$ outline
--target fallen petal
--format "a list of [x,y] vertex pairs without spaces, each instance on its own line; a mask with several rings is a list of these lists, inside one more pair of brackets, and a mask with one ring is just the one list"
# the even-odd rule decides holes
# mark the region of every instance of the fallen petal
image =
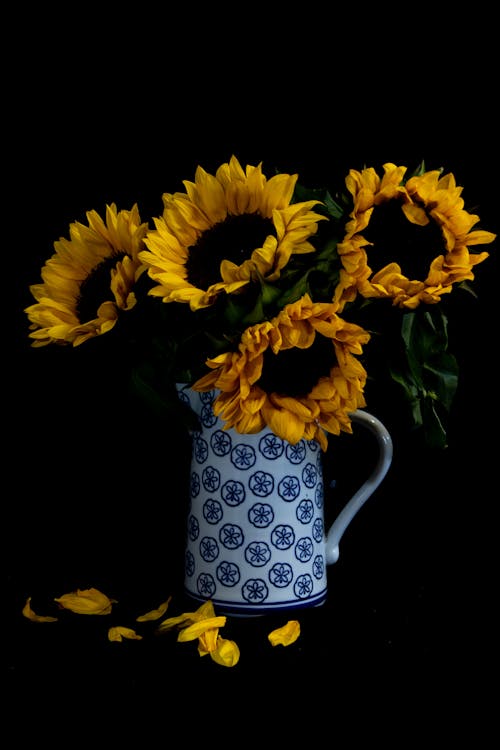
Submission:
[[183,613],[180,615],[169,618],[158,625],[158,632],[163,632],[171,629],[174,627],[185,627],[206,619],[215,616],[213,604],[209,599],[208,601],[203,603],[196,611]]
[[171,595],[166,601],[161,604],[158,608],[150,611],[136,618],[136,622],[142,622],[154,620],[158,619],[165,614],[172,598]]
[[112,603],[116,603],[116,600],[109,599],[105,594],[94,588],[84,590],[79,590],[64,595],[59,598],[55,598],[54,601],[58,602],[63,608],[68,609],[78,614],[99,615],[105,615],[110,614],[112,607]]
[[210,628],[205,631],[199,636],[198,645],[198,650],[201,657],[207,654],[215,651],[217,647],[217,643],[219,636],[219,627]]
[[194,623],[191,625],[181,630],[178,636],[178,642],[184,642],[193,640],[199,637],[204,633],[209,630],[222,627],[226,624],[226,616],[216,616],[214,617],[209,617]]
[[219,636],[216,649],[210,652],[210,655],[213,661],[223,666],[230,667],[234,666],[238,663],[240,656],[240,650],[238,646],[234,641],[223,638]]
[[23,616],[30,620],[34,622],[54,622],[59,621],[57,617],[37,615],[32,609],[30,604],[31,600],[31,597],[28,597],[22,611]]
[[119,626],[114,626],[108,629],[108,639],[113,642],[122,642],[123,638],[134,640],[141,640],[142,636],[138,634],[132,629],[127,627]]
[[290,620],[285,625],[280,628],[276,629],[269,633],[268,638],[272,646],[280,645],[287,646],[291,644],[297,640],[300,634],[300,623],[296,620]]

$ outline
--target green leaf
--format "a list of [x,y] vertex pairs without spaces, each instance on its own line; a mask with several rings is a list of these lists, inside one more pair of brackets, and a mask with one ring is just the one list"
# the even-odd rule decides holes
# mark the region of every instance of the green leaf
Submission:
[[391,378],[402,388],[409,407],[413,427],[423,429],[428,445],[436,447],[446,446],[446,435],[445,420],[451,408],[458,384],[458,365],[456,359],[448,350],[447,317],[438,307],[423,312],[419,309],[405,314],[401,323],[402,354],[397,361],[393,359],[390,368]]

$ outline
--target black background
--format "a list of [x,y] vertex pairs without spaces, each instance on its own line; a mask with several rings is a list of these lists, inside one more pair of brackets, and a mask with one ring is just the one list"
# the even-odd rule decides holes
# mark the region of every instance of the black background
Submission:
[[[386,480],[351,524],[341,543],[340,560],[329,569],[329,600],[322,609],[301,613],[302,638],[288,649],[269,647],[266,634],[283,618],[230,619],[225,634],[240,643],[241,661],[230,670],[197,655],[195,646],[149,635],[142,642],[107,643],[108,618],[69,617],[57,624],[40,625],[26,621],[20,612],[28,595],[39,612],[64,592],[95,586],[119,601],[118,616],[128,623],[172,594],[171,614],[181,612],[181,594],[186,447],[163,425],[124,402],[114,361],[82,365],[78,358],[29,348],[24,307],[31,303],[28,286],[39,281],[40,268],[72,221],[85,221],[85,212],[115,202],[120,210],[138,202],[143,221],[161,213],[161,193],[183,189],[182,180],[192,180],[198,163],[212,173],[234,153],[243,165],[263,162],[264,172],[297,172],[303,185],[323,186],[352,169],[392,162],[413,168],[424,158],[427,167],[454,172],[470,211],[479,213],[482,227],[498,233],[499,159],[491,75],[493,52],[486,26],[481,26],[482,44],[466,47],[479,29],[467,28],[450,39],[446,28],[409,29],[392,18],[391,33],[375,37],[368,18],[362,29],[350,18],[333,25],[320,15],[272,30],[262,15],[223,27],[210,12],[206,18],[121,17],[106,25],[89,11],[73,17],[48,18],[46,12],[16,27],[17,51],[9,60],[4,113],[4,289],[7,293],[4,357],[4,515],[9,631],[5,642],[9,699],[26,710],[34,736],[56,735],[65,699],[71,704],[70,721],[81,722],[114,704],[114,728],[146,706],[169,734],[176,726],[217,739],[216,730],[233,722],[260,736],[269,715],[277,738],[306,725],[348,722],[353,738],[369,712],[371,737],[398,738],[395,720],[405,718],[406,737],[432,732],[479,732],[490,712],[488,683],[495,678],[497,577],[496,484],[498,244],[487,247],[492,256],[476,270],[475,292],[453,322],[452,337],[462,376],[451,419],[448,449],[436,454],[397,434],[393,465]],[[356,437],[341,440],[328,455],[339,475],[358,476],[365,445]],[[349,480],[339,481],[331,513],[349,497]],[[188,707],[195,708],[196,721],[178,717]]]

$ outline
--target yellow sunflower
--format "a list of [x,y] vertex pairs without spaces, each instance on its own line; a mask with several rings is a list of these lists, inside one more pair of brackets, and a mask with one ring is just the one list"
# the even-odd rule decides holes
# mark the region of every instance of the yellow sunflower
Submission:
[[148,227],[147,223],[141,223],[137,204],[130,210],[117,211],[116,204],[106,205],[106,223],[95,210],[87,213],[88,226],[76,221],[70,225],[70,239],[62,238],[54,243],[55,253],[45,264],[41,273],[43,283],[32,285],[29,290],[38,302],[24,309],[31,323],[29,336],[33,339],[32,347],[40,347],[53,343],[78,345],[91,338],[110,331],[116,324],[120,312],[132,309],[136,303],[134,287],[138,278],[145,269],[141,264],[138,257]]
[[241,433],[255,433],[267,426],[277,435],[295,445],[300,439],[317,439],[324,451],[328,447],[324,431],[337,435],[342,431],[352,433],[350,413],[366,405],[363,393],[366,381],[366,371],[355,355],[362,354],[362,347],[370,338],[369,334],[359,326],[347,322],[337,314],[338,305],[334,303],[315,303],[307,295],[288,305],[273,319],[249,327],[243,332],[237,351],[226,352],[206,362],[211,371],[193,384],[193,389],[199,391],[219,390],[213,406],[215,414],[225,420],[225,429],[232,428]]
[[342,305],[355,298],[358,292],[365,298],[390,298],[393,305],[407,309],[414,309],[421,303],[434,304],[440,301],[442,295],[451,291],[454,283],[474,279],[473,267],[487,258],[489,253],[469,253],[469,246],[491,243],[497,236],[489,231],[478,230],[470,231],[480,218],[465,211],[461,187],[457,186],[453,174],[442,175],[440,170],[428,171],[404,181],[406,167],[385,163],[383,178],[379,177],[373,168],[367,168],[360,172],[352,169],[346,179],[346,186],[353,198],[354,206],[345,229],[345,237],[337,246],[343,267],[335,297]]
[[262,165],[242,167],[234,155],[229,162],[221,165],[213,176],[198,165],[194,182],[184,181],[186,193],[163,194],[164,209],[162,216],[155,219],[155,230],[150,231],[145,238],[147,249],[140,253],[140,258],[148,267],[148,275],[159,284],[150,290],[150,294],[161,297],[164,302],[188,302],[192,310],[211,306],[221,292],[234,293],[259,276],[269,281],[275,281],[293,254],[313,252],[314,246],[307,240],[317,232],[318,221],[327,218],[310,210],[321,201],[313,200],[290,204],[298,175],[279,174],[267,179],[262,172]]

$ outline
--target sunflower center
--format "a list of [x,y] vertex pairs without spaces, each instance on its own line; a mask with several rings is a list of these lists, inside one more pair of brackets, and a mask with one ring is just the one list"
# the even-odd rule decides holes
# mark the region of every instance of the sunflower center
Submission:
[[77,315],[80,322],[84,322],[92,320],[97,317],[97,310],[102,303],[109,300],[114,301],[114,296],[111,290],[111,271],[126,254],[122,252],[106,259],[93,269],[80,286],[80,293],[76,304]]
[[425,226],[416,225],[408,221],[401,208],[401,204],[396,200],[389,200],[375,207],[373,211],[367,228],[363,231],[363,236],[374,245],[367,248],[368,262],[374,273],[397,259],[403,274],[410,280],[425,280],[428,274],[431,261],[445,252],[444,240],[440,227],[433,218],[429,217],[429,223]]
[[317,334],[312,345],[307,349],[292,348],[275,354],[268,348],[264,353],[264,360],[262,374],[257,384],[267,393],[274,393],[295,398],[307,397],[320,378],[329,376],[332,368],[337,364],[334,346],[332,340]]
[[213,284],[221,281],[220,270],[220,263],[225,259],[240,265],[246,260],[250,258],[254,250],[263,246],[265,239],[271,234],[276,235],[272,219],[263,217],[257,213],[252,214],[229,215],[225,220],[216,224],[201,234],[197,241],[189,250],[189,256],[185,265],[187,272],[187,279],[195,287],[206,290]]

